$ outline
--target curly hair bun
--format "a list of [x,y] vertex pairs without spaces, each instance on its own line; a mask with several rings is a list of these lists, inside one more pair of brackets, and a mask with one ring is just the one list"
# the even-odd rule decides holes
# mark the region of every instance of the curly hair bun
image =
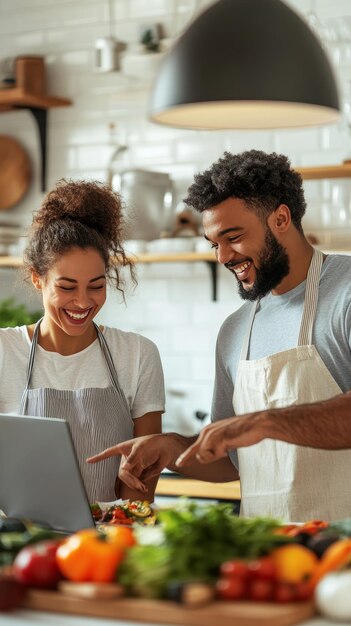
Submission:
[[98,251],[105,263],[107,276],[120,292],[124,295],[123,286],[124,278],[120,273],[120,267],[129,267],[133,282],[136,284],[133,266],[133,260],[127,257],[123,245],[124,224],[121,198],[118,193],[114,192],[109,185],[96,181],[78,181],[62,179],[44,199],[40,208],[34,215],[27,246],[24,252],[24,265],[28,274],[34,270],[39,276],[44,277],[56,261],[60,257],[72,248],[92,248]]
[[97,231],[108,242],[114,241],[121,229],[122,221],[122,204],[120,196],[112,190],[109,185],[96,181],[78,181],[61,179],[50,193],[45,197],[41,206],[34,219],[36,227],[45,228],[51,222],[59,220],[70,220],[79,222],[84,225]]

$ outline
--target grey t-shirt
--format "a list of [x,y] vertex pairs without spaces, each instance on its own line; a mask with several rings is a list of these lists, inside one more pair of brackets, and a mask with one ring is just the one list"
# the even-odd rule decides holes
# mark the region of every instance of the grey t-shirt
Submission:
[[[312,341],[329,371],[343,392],[351,390],[351,256],[341,255],[328,255],[324,262],[321,273],[317,311],[313,330]],[[304,296],[306,281],[302,281],[297,287],[282,295],[274,295],[270,293],[262,299],[254,320],[250,341],[248,359],[259,359],[297,346],[304,301]],[[216,349],[216,373],[212,407],[212,422],[234,415],[232,403],[236,373],[243,341],[248,328],[250,310],[254,303],[246,302],[240,309],[229,316],[224,322],[219,332]]]

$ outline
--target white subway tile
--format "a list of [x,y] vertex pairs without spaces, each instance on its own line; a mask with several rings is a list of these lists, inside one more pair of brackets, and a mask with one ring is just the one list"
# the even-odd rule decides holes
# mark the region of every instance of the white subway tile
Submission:
[[207,327],[195,327],[183,326],[172,329],[171,336],[171,346],[174,353],[193,354],[195,349],[198,354],[204,354],[208,353],[209,349],[214,348],[215,342],[215,332],[211,337]]
[[170,349],[166,350],[162,349],[158,346],[159,347],[162,364],[166,381],[171,384],[174,379],[183,377],[184,378],[190,380],[192,375],[191,361],[189,357],[182,355],[174,355]]
[[212,341],[212,350],[209,350],[208,356],[203,355],[199,356],[195,353],[191,358],[191,379],[195,381],[206,379],[210,380],[209,381],[208,385],[212,392],[214,377],[215,379],[215,349]]

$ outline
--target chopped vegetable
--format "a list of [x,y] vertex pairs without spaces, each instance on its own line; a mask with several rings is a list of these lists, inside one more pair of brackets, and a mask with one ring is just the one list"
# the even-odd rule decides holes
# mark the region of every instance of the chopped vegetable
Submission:
[[[193,502],[181,502],[179,508],[159,511],[157,515],[162,533],[161,544],[159,532],[156,538],[156,545],[139,545],[132,548],[128,553],[118,572],[118,581],[126,585],[131,593],[145,597],[165,597],[167,588],[171,582],[199,580],[212,583],[217,577],[221,563],[234,558],[257,558],[270,552],[273,547],[292,542],[292,539],[274,532],[280,525],[278,521],[265,518],[245,519],[234,516],[230,505],[221,504],[201,506]],[[149,529],[145,528],[143,540],[146,544],[145,535]]]
[[172,570],[171,566],[172,552],[170,548],[164,545],[160,546],[148,545],[137,545],[129,550],[118,571],[118,582],[126,586],[130,594],[146,598],[159,598],[166,597],[168,583],[171,579]]
[[144,525],[153,525],[156,521],[156,517],[148,501],[133,501],[127,500],[119,504],[115,504],[111,506],[103,512],[98,504],[91,505],[91,507],[94,519],[100,523],[112,525],[118,524],[129,525],[136,523]]

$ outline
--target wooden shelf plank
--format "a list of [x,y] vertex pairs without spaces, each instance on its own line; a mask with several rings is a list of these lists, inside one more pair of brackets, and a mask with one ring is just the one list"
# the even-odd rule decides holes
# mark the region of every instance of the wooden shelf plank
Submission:
[[0,267],[9,268],[15,268],[20,267],[24,264],[21,257],[1,256],[0,257]]
[[232,500],[240,500],[241,496],[240,489],[240,481],[235,481],[224,483],[215,483],[183,478],[169,478],[165,475],[160,477],[156,489],[156,495],[173,496],[184,496],[198,498],[206,498]]
[[211,250],[207,252],[190,252],[168,253],[146,253],[130,256],[138,262],[143,263],[156,263],[183,262],[189,262],[212,261],[216,261],[215,253]]
[[0,110],[4,107],[16,108],[19,107],[30,107],[47,109],[47,108],[63,106],[68,106],[72,103],[69,99],[46,95],[41,95],[29,93],[18,87],[11,88],[0,90]]
[[[194,252],[164,254],[148,254],[130,255],[130,258],[137,263],[159,263],[163,262],[167,263],[172,262],[192,262],[211,261],[216,262],[215,254],[211,251],[209,252],[202,252],[200,253]],[[0,267],[22,267],[23,262],[21,257],[0,256]]]
[[318,180],[332,178],[346,178],[351,177],[351,161],[346,161],[338,165],[310,167],[294,168],[300,172],[304,180]]

